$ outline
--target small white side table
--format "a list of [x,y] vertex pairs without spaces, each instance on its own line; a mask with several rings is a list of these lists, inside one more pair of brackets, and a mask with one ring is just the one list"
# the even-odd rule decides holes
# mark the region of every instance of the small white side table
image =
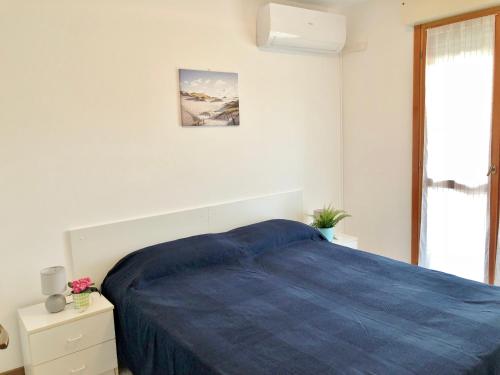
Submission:
[[113,305],[103,296],[93,294],[91,306],[86,311],[79,313],[69,304],[64,311],[52,314],[47,312],[43,303],[35,305],[18,310],[19,324],[25,370],[26,375],[48,375],[71,374],[113,375],[118,373],[113,312]]
[[357,237],[352,236],[341,233],[336,233],[332,243],[351,248],[356,249],[358,249],[358,241]]

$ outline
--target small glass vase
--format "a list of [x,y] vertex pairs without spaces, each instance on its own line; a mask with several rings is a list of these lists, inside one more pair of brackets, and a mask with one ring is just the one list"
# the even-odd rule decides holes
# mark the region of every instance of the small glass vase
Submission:
[[73,294],[73,305],[77,312],[84,312],[90,305],[90,293],[87,293],[83,292],[85,293]]

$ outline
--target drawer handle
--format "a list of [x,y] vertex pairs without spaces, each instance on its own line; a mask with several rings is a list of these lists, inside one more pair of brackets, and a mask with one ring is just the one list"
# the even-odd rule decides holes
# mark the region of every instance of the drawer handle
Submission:
[[73,373],[77,373],[82,371],[86,369],[86,366],[84,365],[80,366],[82,367],[75,369],[73,369],[70,371],[73,375]]
[[72,343],[82,339],[83,338],[83,334],[80,334],[79,336],[72,338],[68,338],[67,341],[68,343]]

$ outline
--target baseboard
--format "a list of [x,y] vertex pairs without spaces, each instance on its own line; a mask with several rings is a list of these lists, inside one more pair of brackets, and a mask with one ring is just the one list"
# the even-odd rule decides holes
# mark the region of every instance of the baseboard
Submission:
[[25,375],[24,368],[25,367],[20,367],[22,368],[19,368],[7,371],[7,372],[0,373],[0,375]]

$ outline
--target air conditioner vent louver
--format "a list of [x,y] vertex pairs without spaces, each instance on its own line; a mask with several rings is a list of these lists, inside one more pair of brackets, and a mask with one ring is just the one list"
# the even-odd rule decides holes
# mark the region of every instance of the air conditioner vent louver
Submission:
[[257,21],[257,45],[262,48],[269,49],[284,50],[307,51],[321,53],[331,53],[340,52],[344,46],[346,39],[346,21],[345,16],[326,12],[316,11],[273,3],[269,3],[260,8]]

